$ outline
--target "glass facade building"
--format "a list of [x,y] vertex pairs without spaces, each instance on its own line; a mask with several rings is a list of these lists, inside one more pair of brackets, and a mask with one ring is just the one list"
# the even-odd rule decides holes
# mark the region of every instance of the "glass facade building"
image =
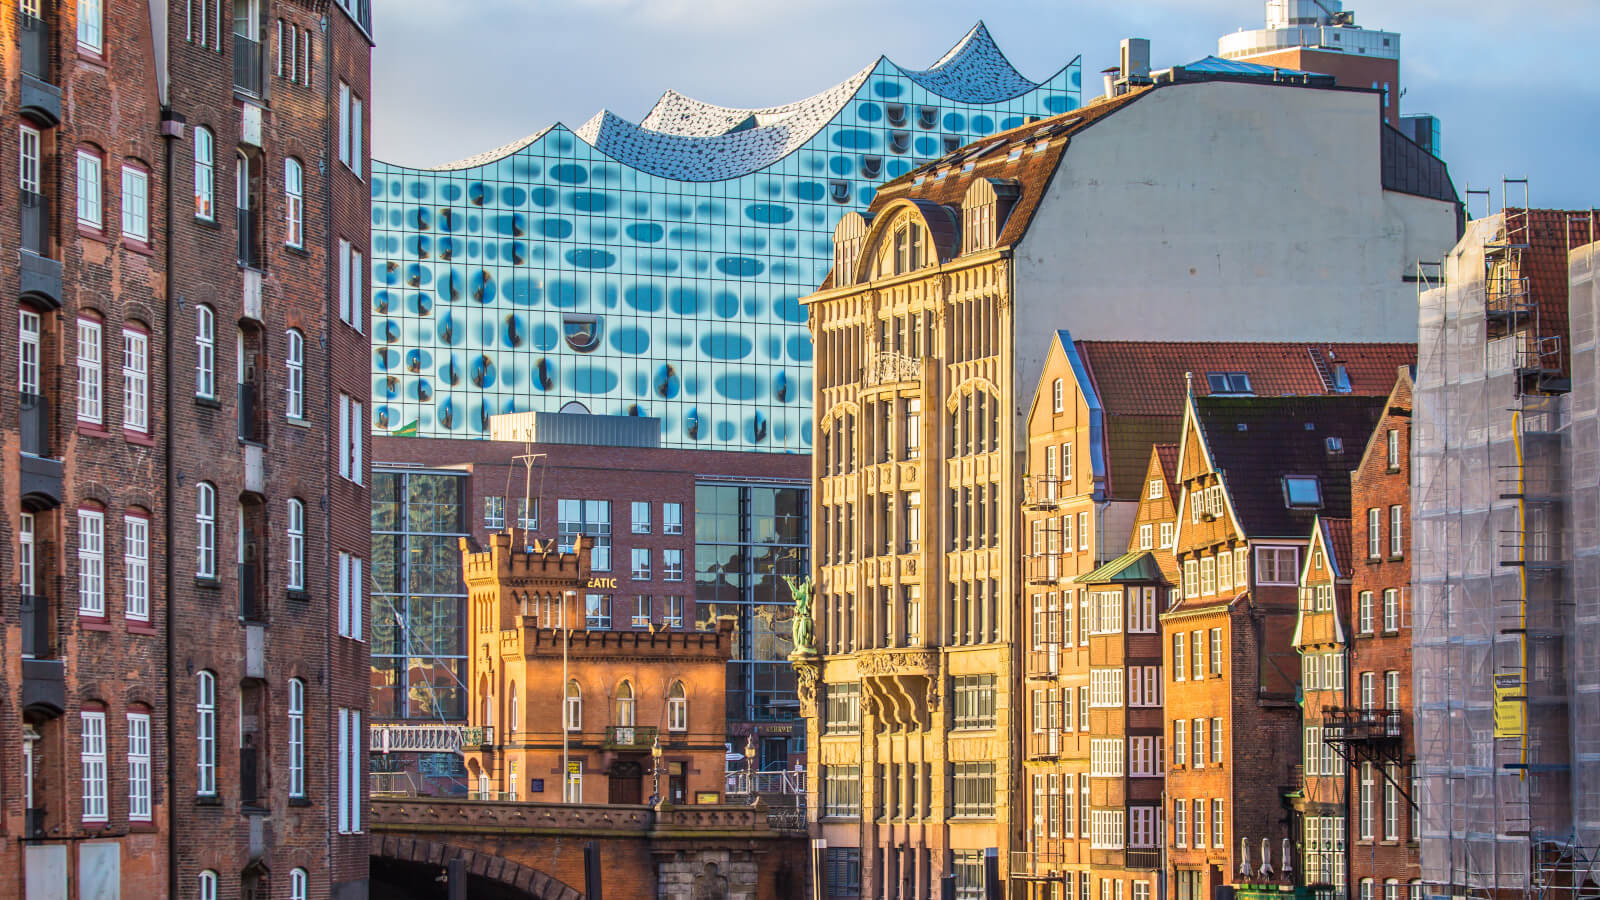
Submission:
[[466,519],[468,480],[464,473],[373,470],[372,552],[370,590],[370,651],[373,688],[371,714],[374,719],[461,720],[466,712],[465,589],[461,574],[459,539],[469,533]]
[[1034,83],[1015,71],[980,24],[929,70],[907,70],[883,58],[834,88],[802,101],[765,110],[714,107],[669,91],[638,125],[604,111],[575,131],[558,124],[506,147],[432,170],[372,162],[373,427],[376,432],[482,439],[493,413],[563,410],[660,418],[665,447],[806,453],[811,445],[811,346],[799,298],[819,286],[830,268],[832,231],[844,213],[865,208],[881,183],[987,135],[1078,106],[1081,64],[1075,60],[1044,82]]

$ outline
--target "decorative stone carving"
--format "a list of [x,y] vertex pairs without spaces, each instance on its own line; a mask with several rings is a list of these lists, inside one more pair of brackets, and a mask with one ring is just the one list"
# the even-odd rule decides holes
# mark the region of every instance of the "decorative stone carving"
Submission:
[[865,369],[865,382],[867,386],[917,380],[921,377],[921,362],[919,358],[893,351],[877,351],[867,357]]
[[816,716],[816,698],[817,686],[820,676],[820,668],[817,655],[814,650],[805,650],[797,649],[789,655],[789,661],[796,672],[797,680],[797,693],[802,717],[809,718]]
[[924,650],[881,650],[863,654],[858,657],[858,671],[864,676],[910,674],[927,674],[938,669],[938,655],[936,651]]

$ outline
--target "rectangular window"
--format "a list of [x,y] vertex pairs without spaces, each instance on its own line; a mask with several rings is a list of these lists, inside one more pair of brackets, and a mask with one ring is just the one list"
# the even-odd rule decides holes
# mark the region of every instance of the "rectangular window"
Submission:
[[1162,522],[1159,526],[1159,535],[1160,547],[1170,550],[1174,549],[1175,539],[1175,531],[1176,525],[1172,522]]
[[91,151],[79,150],[77,154],[77,219],[80,224],[97,230],[102,227],[102,161],[99,155]]
[[860,725],[860,684],[831,684],[824,686],[825,698],[823,712],[822,730],[824,734],[858,733]]
[[1207,632],[1196,629],[1191,634],[1191,671],[1192,679],[1198,681],[1203,679],[1205,671],[1206,657],[1205,644],[1204,639]]
[[1374,833],[1374,813],[1375,791],[1374,768],[1371,763],[1363,763],[1360,772],[1359,809],[1358,821],[1359,837],[1364,840],[1372,840]]
[[662,535],[681,535],[683,531],[683,516],[681,503],[662,503]]
[[339,260],[339,297],[340,319],[358,332],[364,331],[364,290],[365,270],[363,253],[348,240],[340,239],[338,243]]
[[122,333],[123,343],[123,383],[124,387],[123,420],[124,429],[141,433],[148,433],[148,336],[143,332],[125,329]]
[[124,568],[126,617],[131,620],[149,621],[149,557],[148,520],[141,516],[124,516]]
[[128,781],[129,803],[128,817],[130,821],[149,822],[152,818],[152,784],[150,730],[150,715],[143,713],[128,713],[126,717],[128,732]]
[[290,498],[286,505],[287,570],[286,589],[290,591],[303,591],[305,587],[305,513],[304,504],[297,499]]
[[861,873],[860,848],[829,847],[824,852],[823,866],[824,870],[823,877],[826,897],[857,897],[860,892]]
[[134,238],[140,241],[148,241],[149,234],[148,195],[148,174],[141,170],[125,166],[122,170],[122,229],[124,236]]
[[1404,532],[1403,527],[1403,510],[1401,505],[1390,505],[1389,510],[1389,556],[1394,557],[1401,557],[1403,553]]
[[663,550],[663,581],[680,581],[684,580],[683,550],[670,548]]
[[1174,829],[1174,844],[1178,847],[1188,847],[1187,818],[1188,800],[1176,799],[1174,803],[1174,815],[1173,819]]
[[1219,766],[1223,761],[1223,734],[1222,719],[1214,716],[1211,721],[1211,763]]
[[1178,719],[1173,722],[1173,763],[1176,768],[1187,765],[1188,739],[1188,720]]
[[361,641],[363,634],[364,585],[363,576],[363,560],[345,552],[339,552],[338,618],[338,632],[341,636]]
[[651,534],[651,504],[647,501],[632,501],[631,506],[631,529],[633,534]]
[[1080,512],[1077,517],[1078,539],[1078,551],[1085,551],[1089,549],[1090,540],[1088,514],[1087,512]]
[[630,621],[631,626],[635,628],[648,628],[652,622],[653,613],[652,598],[647,595],[636,595],[635,609]]
[[537,531],[539,527],[539,498],[517,497],[517,510],[516,517],[517,527],[524,531]]
[[1226,834],[1224,810],[1224,799],[1212,799],[1213,847],[1222,848],[1226,846]]
[[214,360],[214,313],[208,305],[196,305],[196,384],[195,393],[197,397],[213,399],[215,395]]
[[1138,545],[1140,550],[1148,550],[1152,549],[1154,540],[1153,527],[1152,523],[1144,523],[1139,525],[1138,532]]
[[505,498],[501,496],[484,496],[484,507],[483,522],[485,530],[496,532],[504,530],[506,522],[505,517]]
[[1174,680],[1180,682],[1186,680],[1187,669],[1185,660],[1186,656],[1185,652],[1186,634],[1182,632],[1177,632],[1172,635],[1172,659],[1171,663]]
[[1374,614],[1373,595],[1371,591],[1363,591],[1358,596],[1357,627],[1358,633],[1369,634],[1373,631],[1374,623]]
[[1216,592],[1215,571],[1215,557],[1207,556],[1200,559],[1200,582],[1199,591],[1201,596],[1205,597],[1214,596]]
[[338,819],[337,824],[339,833],[360,833],[362,829],[361,801],[364,793],[362,782],[361,759],[366,753],[366,736],[361,726],[361,714],[359,710],[341,708],[338,712]]
[[1207,834],[1206,823],[1206,801],[1198,798],[1193,800],[1193,846],[1197,848],[1205,847]]
[[965,675],[954,677],[954,727],[958,729],[988,729],[995,727],[995,691],[996,679],[994,675]]
[[558,545],[565,550],[572,550],[580,536],[585,538],[584,543],[590,547],[591,557],[591,570],[598,572],[611,572],[611,523],[610,500],[581,500],[561,499],[558,503]]
[[1091,706],[1097,708],[1117,708],[1123,706],[1123,683],[1124,671],[1121,667],[1108,669],[1100,668],[1091,669]]
[[844,766],[826,765],[822,767],[822,817],[827,818],[859,818],[861,811],[860,766]]
[[1210,654],[1210,673],[1215,676],[1221,676],[1223,656],[1222,651],[1222,636],[1220,627],[1210,628],[1209,650]]
[[1191,765],[1197,769],[1205,767],[1208,745],[1207,736],[1209,720],[1205,718],[1195,718],[1192,722],[1192,730],[1193,744],[1191,760]]
[[1124,741],[1120,738],[1095,738],[1090,740],[1091,746],[1091,775],[1097,777],[1121,777],[1124,772]]
[[366,424],[363,411],[363,404],[342,393],[339,398],[340,420],[339,424],[341,448],[340,461],[340,476],[357,484],[362,484],[364,467],[363,434]]
[[967,817],[990,817],[994,815],[996,798],[995,783],[995,764],[991,762],[956,762],[951,764],[951,815],[956,818]]
[[1090,687],[1086,685],[1080,685],[1078,689],[1078,730],[1088,732],[1090,725]]
[[591,629],[608,630],[612,627],[612,595],[587,594],[585,600],[585,607],[586,627]]
[[1298,580],[1298,548],[1290,547],[1261,547],[1256,550],[1256,580],[1258,584],[1287,585],[1296,585]]
[[1129,774],[1134,777],[1154,777],[1160,775],[1162,770],[1158,747],[1159,742],[1156,736],[1131,736],[1128,740]]
[[1380,558],[1382,543],[1382,531],[1381,510],[1375,506],[1367,510],[1367,556],[1371,559]]
[[[1383,599],[1383,626],[1385,631],[1394,632],[1400,629],[1400,613],[1399,590],[1395,588],[1390,588],[1384,590]],[[1369,621],[1367,631],[1371,630]]]
[[98,425],[102,423],[102,335],[101,324],[95,320],[80,317],[77,321],[77,419],[81,421]]
[[98,54],[103,51],[103,0],[77,0],[77,41],[80,47]]
[[91,617],[105,617],[103,540],[104,534],[104,513],[92,510],[78,510],[78,563],[80,614]]
[[1387,429],[1387,466],[1389,470],[1396,471],[1400,468],[1400,435],[1398,429]]
[[1232,567],[1233,554],[1229,551],[1224,549],[1216,555],[1217,579],[1217,589],[1219,593],[1228,593],[1233,587]]
[[107,788],[107,746],[105,713],[100,711],[84,711],[80,713],[81,731],[82,821],[87,822],[106,822],[108,817]]
[[681,629],[684,625],[684,598],[680,596],[668,596],[666,603],[666,609],[663,619],[663,625],[668,628],[675,629]]
[[[1121,810],[1093,810],[1091,821],[1091,848],[1097,849],[1123,850],[1125,838],[1125,812]],[[1121,882],[1117,880],[1116,885],[1120,894]],[[1102,879],[1102,886],[1107,885],[1109,880]]]
[[651,565],[650,552],[648,548],[631,548],[631,579],[637,581],[648,581],[651,577]]

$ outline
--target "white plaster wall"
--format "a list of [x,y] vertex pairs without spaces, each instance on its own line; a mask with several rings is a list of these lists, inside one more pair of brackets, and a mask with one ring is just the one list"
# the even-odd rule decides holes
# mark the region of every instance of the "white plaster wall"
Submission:
[[1379,119],[1376,94],[1241,83],[1214,82],[1161,87],[1074,137],[1015,257],[1017,384],[1035,384],[1052,332],[1065,327],[1078,339],[1187,340],[1415,341],[1417,330],[1417,286],[1404,280],[1419,258],[1439,261],[1456,242],[1454,205],[1381,190]]

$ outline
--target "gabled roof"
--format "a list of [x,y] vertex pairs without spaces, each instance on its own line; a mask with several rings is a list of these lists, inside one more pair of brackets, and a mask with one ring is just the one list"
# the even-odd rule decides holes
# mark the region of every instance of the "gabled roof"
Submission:
[[1334,365],[1343,364],[1350,380],[1350,395],[1383,397],[1393,388],[1396,368],[1415,363],[1416,345],[1405,343],[1178,342],[1081,341],[1076,344],[1104,410],[1107,437],[1108,495],[1117,498],[1136,498],[1146,472],[1151,444],[1177,441],[1180,432],[1187,374],[1193,374],[1192,387],[1198,397],[1211,391],[1206,377],[1209,372],[1244,372],[1256,396],[1332,395]]
[[1322,532],[1321,537],[1328,561],[1335,578],[1348,578],[1351,573],[1349,568],[1351,549],[1352,528],[1350,518],[1319,517]]
[[[1221,472],[1231,505],[1244,535],[1251,539],[1271,538],[1304,539],[1318,516],[1347,519],[1350,513],[1350,471],[1360,463],[1360,452],[1384,409],[1386,397],[1340,395],[1311,397],[1194,397],[1194,416],[1214,466]],[[1284,478],[1291,475],[1317,477],[1322,502],[1319,508],[1290,508],[1286,501]],[[1327,439],[1340,438],[1343,452],[1330,452]]]
[[1176,476],[1179,445],[1174,443],[1160,443],[1153,445],[1152,450],[1156,457],[1165,479],[1167,496],[1171,497],[1176,496]]
[[1127,553],[1074,580],[1080,585],[1099,585],[1133,583],[1160,582],[1167,581],[1160,565],[1152,551],[1140,550]]

